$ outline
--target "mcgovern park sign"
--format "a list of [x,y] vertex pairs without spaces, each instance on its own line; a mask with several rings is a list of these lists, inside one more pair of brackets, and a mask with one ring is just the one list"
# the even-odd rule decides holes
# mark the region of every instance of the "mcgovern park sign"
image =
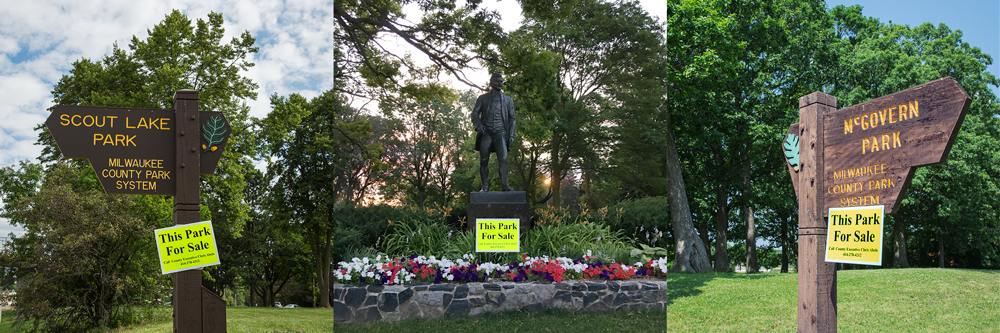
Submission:
[[836,111],[836,97],[819,92],[800,97],[799,122],[790,126],[783,144],[787,164],[799,203],[799,252],[798,271],[799,281],[798,330],[802,332],[836,332],[836,277],[835,262],[881,265],[883,224],[884,214],[893,213],[909,187],[916,167],[940,163],[946,160],[971,101],[964,89],[952,77],[946,77]]

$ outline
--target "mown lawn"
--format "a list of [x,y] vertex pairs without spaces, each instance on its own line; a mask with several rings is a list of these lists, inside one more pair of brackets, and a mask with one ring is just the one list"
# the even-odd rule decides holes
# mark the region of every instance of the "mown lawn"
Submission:
[[[913,269],[846,270],[837,272],[838,332],[1000,332],[1000,270],[983,270],[921,268]],[[668,331],[673,332],[795,332],[797,324],[797,274],[768,273],[762,274],[713,273],[709,274],[672,274],[668,276]]]
[[[333,332],[333,314],[332,309],[292,308],[261,308],[227,307],[227,332]],[[139,326],[129,327],[114,330],[111,332],[171,332],[173,325],[167,309],[166,314],[161,320]],[[12,310],[3,312],[3,320],[0,324],[0,332],[15,332],[9,320],[15,318]]]
[[594,314],[576,313],[565,310],[550,309],[536,312],[514,311],[498,313],[489,313],[478,316],[449,316],[433,319],[410,319],[395,323],[380,322],[363,324],[336,324],[335,329],[336,333],[365,332],[403,333],[410,332],[502,332],[506,333],[525,332],[554,332],[577,333],[606,332],[665,332],[667,315],[664,311],[622,311],[610,314]]

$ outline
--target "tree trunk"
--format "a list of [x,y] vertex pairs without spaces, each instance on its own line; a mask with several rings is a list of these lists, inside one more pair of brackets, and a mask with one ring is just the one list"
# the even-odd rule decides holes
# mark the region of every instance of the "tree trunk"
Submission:
[[700,222],[692,221],[702,241],[702,244],[705,246],[704,251],[710,258],[712,256],[711,247],[711,242],[709,238],[709,234],[708,229],[712,221],[705,220]]
[[895,223],[893,232],[894,240],[894,268],[908,268],[909,266],[907,256],[905,229],[906,227],[900,217],[894,220]]
[[676,250],[673,264],[669,272],[690,272],[699,273],[711,271],[711,267],[705,245],[695,230],[687,198],[677,151],[669,117],[669,109],[666,113],[667,124],[666,137],[666,165],[668,189],[668,198],[672,227]]
[[728,218],[728,194],[729,182],[724,182],[716,188],[717,210],[715,220],[715,232],[716,236],[715,245],[715,255],[714,270],[718,272],[727,272],[731,271],[729,266],[730,262],[728,255],[728,245],[727,232],[729,223]]
[[330,293],[331,283],[331,279],[332,243],[332,229],[328,228],[325,233],[325,237],[320,243],[318,250],[319,255],[316,256],[319,261],[317,263],[317,281],[320,293],[319,307],[326,308],[331,308]]
[[744,208],[745,212],[745,217],[747,225],[747,232],[746,237],[747,245],[746,262],[747,268],[746,273],[758,273],[759,269],[757,257],[756,238],[755,221],[753,208],[749,206]]
[[781,273],[788,273],[789,264],[788,255],[788,251],[790,244],[788,237],[788,225],[789,221],[787,219],[783,219],[781,226],[781,242],[782,246],[781,259]]
[[[759,269],[757,257],[755,220],[753,206],[749,203],[743,208],[747,227],[746,242],[746,257],[747,273],[758,273]],[[748,193],[752,193],[751,172],[751,167],[749,158],[743,166],[743,172],[744,190]]]
[[939,268],[944,268],[945,266],[944,242],[943,239],[942,234],[944,234],[940,231],[939,230],[937,235],[938,241],[938,254]]
[[552,141],[550,171],[551,169],[550,182],[550,186],[552,194],[549,200],[550,205],[556,207],[561,207],[561,175],[564,170],[561,168],[560,144],[561,141],[559,135],[554,135]]

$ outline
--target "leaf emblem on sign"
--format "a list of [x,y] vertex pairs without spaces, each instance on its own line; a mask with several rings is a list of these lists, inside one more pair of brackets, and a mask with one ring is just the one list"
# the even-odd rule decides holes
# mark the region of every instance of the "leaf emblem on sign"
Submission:
[[783,143],[783,149],[785,157],[789,164],[795,171],[799,171],[800,167],[799,154],[799,137],[793,134],[788,134],[786,138]]
[[208,122],[202,126],[202,134],[203,138],[208,144],[202,146],[205,152],[214,151],[218,149],[217,145],[223,142],[227,131],[225,122],[220,115],[215,115],[210,118]]

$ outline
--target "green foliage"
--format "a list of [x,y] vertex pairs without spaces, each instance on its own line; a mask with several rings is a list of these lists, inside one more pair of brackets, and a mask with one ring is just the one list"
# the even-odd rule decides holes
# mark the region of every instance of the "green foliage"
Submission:
[[562,220],[558,219],[540,221],[528,234],[522,245],[522,252],[532,256],[541,256],[579,258],[587,254],[587,250],[591,250],[593,256],[599,260],[630,263],[630,251],[632,242],[625,237],[621,232],[599,222],[591,222],[584,220],[570,222]]
[[353,257],[351,251],[360,251],[368,248],[385,253],[385,248],[378,243],[392,228],[395,223],[406,220],[426,220],[431,218],[427,210],[421,210],[401,208],[384,205],[376,205],[372,206],[365,206],[345,207],[341,209],[335,222],[333,252],[333,262],[350,261]]
[[649,197],[631,200],[627,200],[606,208],[597,210],[589,214],[604,222],[615,230],[619,230],[626,235],[640,243],[661,247],[672,247],[672,230],[670,226],[669,211],[669,205],[666,197]]
[[15,240],[16,246],[0,255],[6,266],[15,268],[18,279],[18,312],[30,320],[20,322],[34,330],[57,331],[76,331],[100,327],[113,327],[128,322],[133,306],[144,306],[156,300],[155,295],[165,293],[165,276],[159,273],[155,248],[148,238],[153,229],[170,225],[169,206],[162,201],[139,196],[105,195],[91,172],[56,163],[48,171],[37,193],[23,196],[4,210],[12,224],[25,228],[28,234]]
[[449,240],[455,232],[439,219],[427,218],[406,218],[399,221],[393,221],[391,229],[379,245],[384,249],[386,254],[392,256],[406,256],[416,254],[422,254],[447,253]]
[[633,248],[630,252],[631,257],[644,263],[649,261],[655,259],[661,258],[667,255],[666,249],[658,247],[651,247],[644,244],[640,244],[641,249]]

